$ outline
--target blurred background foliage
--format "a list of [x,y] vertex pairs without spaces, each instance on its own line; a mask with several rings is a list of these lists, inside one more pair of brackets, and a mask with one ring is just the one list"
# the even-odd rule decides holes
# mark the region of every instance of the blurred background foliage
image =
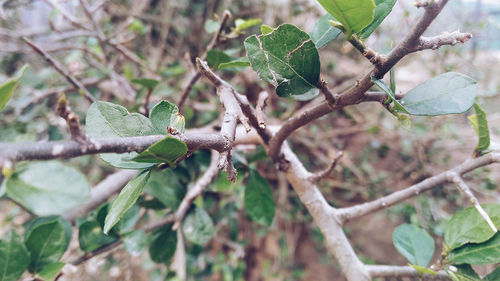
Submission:
[[[60,91],[66,92],[71,106],[83,121],[89,104],[72,91],[65,79],[19,39],[27,35],[56,58],[99,99],[117,103],[139,112],[147,90],[131,82],[132,78],[153,77],[161,81],[151,95],[151,106],[161,100],[178,101],[193,71],[193,59],[203,54],[212,37],[219,16],[227,9],[233,16],[225,32],[230,33],[236,19],[260,18],[263,24],[274,26],[284,23],[292,23],[309,32],[323,12],[313,0],[176,0],[107,0],[95,13],[103,32],[136,54],[140,64],[113,48],[103,50],[97,38],[69,25],[62,15],[43,0],[0,0],[0,82],[8,78],[25,64],[30,66],[13,98],[0,114],[0,142],[69,139],[65,121],[58,117],[54,109]],[[186,242],[188,280],[343,280],[337,267],[325,250],[322,235],[286,181],[266,158],[261,147],[245,146],[237,151],[235,157],[240,177],[236,184],[229,183],[221,173],[195,205],[207,211],[214,223],[215,235],[203,246]],[[289,142],[310,171],[323,169],[339,150],[346,154],[332,174],[320,181],[321,190],[332,205],[342,207],[364,202],[413,184],[466,159],[472,155],[477,138],[464,115],[431,118],[413,117],[409,126],[400,125],[395,117],[377,104],[368,103],[350,107],[326,116],[293,134]],[[480,86],[479,102],[487,112],[493,141],[499,137],[500,80],[498,76],[500,56],[500,4],[496,1],[452,1],[426,34],[432,36],[444,30],[470,32],[475,36],[469,43],[411,55],[395,68],[398,92],[404,92],[433,76],[448,71],[458,71],[475,78]],[[404,222],[421,226],[435,237],[440,248],[445,224],[452,214],[468,204],[453,185],[445,185],[389,209],[348,223],[345,229],[355,248],[366,263],[405,264],[392,245],[391,237],[394,227]],[[121,248],[76,267],[66,268],[61,280],[177,280],[165,265],[154,263],[146,251],[131,255]],[[369,68],[369,63],[339,37],[321,50],[322,76],[337,93],[346,89]],[[273,223],[269,228],[252,223],[243,211],[244,178],[249,165],[254,165],[271,184],[278,209]],[[221,106],[212,87],[202,79],[192,89],[181,113],[186,117],[186,129],[217,125]],[[370,47],[384,53],[404,36],[421,13],[412,5],[412,1],[400,0],[388,18],[367,42]],[[186,190],[209,165],[210,152],[200,151],[179,165],[168,188],[181,199]],[[481,202],[499,202],[498,186],[500,178],[497,166],[477,169],[465,177]],[[248,68],[220,70],[220,74],[255,103],[260,90],[275,91]],[[33,217],[14,202],[0,198],[0,237],[12,228],[22,230],[22,225]],[[66,162],[83,172],[91,184],[95,184],[115,170],[95,156],[83,156]],[[270,125],[274,125],[314,102],[295,102],[272,95],[268,109]],[[259,26],[255,26],[216,48],[235,58],[246,56],[242,42],[246,36],[259,32]],[[158,218],[175,209],[177,203],[174,199],[168,209],[142,209],[138,211],[139,224]],[[77,1],[58,1],[64,9],[79,18],[84,17]],[[82,255],[75,233],[66,258]],[[154,186],[149,186],[142,200],[151,203]]]

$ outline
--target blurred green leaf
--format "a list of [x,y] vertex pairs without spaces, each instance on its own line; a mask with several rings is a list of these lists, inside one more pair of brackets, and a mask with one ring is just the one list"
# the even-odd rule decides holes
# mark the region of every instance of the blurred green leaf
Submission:
[[375,0],[376,7],[374,13],[374,18],[372,22],[359,33],[360,39],[364,39],[368,38],[390,13],[397,0]]
[[351,34],[358,33],[371,23],[374,18],[375,4],[373,0],[317,0],[329,14],[333,16],[336,20],[342,24],[345,29],[346,37],[349,38]]
[[214,224],[212,220],[208,214],[204,209],[195,206],[187,215],[184,219],[182,226],[183,232],[187,240],[193,243],[201,245],[205,245],[213,236],[215,232]]
[[78,171],[67,165],[56,161],[49,161],[47,162],[32,162],[19,167],[13,175],[7,180],[6,187],[6,192],[8,196],[32,212],[40,216],[59,214],[63,214],[84,202],[89,197],[90,187],[84,175]]
[[186,192],[186,187],[180,180],[177,174],[171,169],[164,169],[162,170],[153,170],[148,181],[144,190],[147,193],[153,196],[161,202],[164,206],[166,208],[173,210],[177,209],[184,196]]
[[242,31],[251,27],[259,25],[262,21],[260,18],[254,18],[252,19],[236,19],[235,22],[236,27],[235,31],[238,32]]
[[22,77],[24,73],[27,69],[29,65],[24,65],[15,77],[8,80],[1,85],[0,86],[0,111],[4,109],[7,103],[11,98]]
[[185,125],[185,118],[180,114],[176,105],[171,103],[167,101],[161,101],[153,107],[150,114],[150,118],[151,122],[156,130],[156,133],[164,135],[167,134],[167,127],[174,128],[180,133],[184,133]]
[[338,28],[336,28],[329,23],[329,21],[334,19],[330,14],[326,14],[319,19],[315,24],[311,33],[310,34],[311,38],[315,44],[316,48],[321,48],[331,41],[338,37],[341,32]]
[[224,63],[230,62],[233,58],[225,53],[225,52],[217,50],[208,50],[206,58],[207,62],[210,67],[216,70],[219,69],[219,64]]
[[402,224],[395,229],[393,233],[393,243],[397,251],[407,259],[412,264],[424,267],[427,267],[434,254],[435,247],[433,238],[424,230],[413,225],[407,224]]
[[149,242],[149,238],[145,232],[141,230],[135,230],[123,236],[123,240],[124,246],[126,250],[129,254],[133,256],[137,256],[141,254],[146,247],[147,247]]
[[57,220],[53,220],[43,224],[40,224],[32,228],[26,237],[25,242],[26,247],[31,255],[29,271],[33,273],[39,272],[45,266],[54,262],[58,262],[63,255],[67,247],[65,233],[63,225]]
[[236,68],[239,67],[246,67],[250,66],[250,61],[249,63],[248,57],[242,57],[244,58],[240,58],[223,63],[221,63],[218,65],[218,69]]
[[260,175],[257,170],[250,170],[249,176],[246,183],[244,196],[245,208],[251,219],[262,225],[270,226],[273,220],[275,212],[275,204],[271,188],[267,180]]
[[319,82],[320,64],[318,52],[309,35],[295,26],[290,24],[283,24],[269,34],[256,36],[256,34],[247,38],[244,43],[248,57],[253,69],[257,72],[260,78],[276,87],[276,93],[282,97],[290,97],[297,100],[308,100],[314,98],[319,92],[315,85]]
[[134,205],[142,191],[150,175],[150,171],[143,171],[128,183],[121,191],[117,198],[113,202],[105,220],[105,224],[103,228],[105,234],[108,234],[114,225],[122,218],[126,211]]
[[26,248],[20,235],[17,234],[14,230],[10,230],[0,241],[0,281],[14,281],[18,280],[26,269],[27,269],[30,262],[30,254]]
[[[446,227],[444,234],[444,239],[447,246],[450,250],[461,246],[468,243],[481,243],[486,241],[495,235],[493,231],[486,221],[482,217],[475,207],[469,207],[458,212],[451,218]],[[481,205],[492,221],[496,226],[500,226],[500,204],[484,204]]]
[[472,268],[470,265],[458,265],[456,266],[446,266],[445,265],[444,270],[453,281],[480,281],[481,279],[477,274]]
[[65,265],[67,263],[61,262],[55,262],[49,264],[45,266],[37,273],[37,277],[45,281],[53,281],[57,277],[59,273]]
[[107,245],[116,241],[119,237],[112,235],[105,235],[101,226],[97,220],[90,219],[80,224],[78,233],[79,245],[81,250],[85,252],[90,252],[95,250],[103,246]]
[[72,236],[73,228],[70,221],[60,216],[50,216],[46,217],[38,217],[30,221],[23,226],[25,227],[24,234],[24,239],[26,239],[28,234],[29,234],[34,227],[54,221],[59,221],[63,227],[65,234],[66,246],[65,250],[68,247]]
[[481,280],[485,281],[496,281],[500,280],[500,267],[499,267],[492,272],[486,276]]
[[176,231],[172,230],[172,226],[171,224],[158,229],[152,232],[151,239],[151,243],[149,249],[150,256],[153,261],[157,263],[165,263],[169,264],[175,252],[177,244],[177,236]]
[[209,19],[205,22],[204,28],[206,32],[210,34],[211,33],[215,33],[220,27],[220,22]]
[[131,80],[134,83],[142,86],[148,89],[153,89],[161,82],[155,79],[147,78],[135,78]]

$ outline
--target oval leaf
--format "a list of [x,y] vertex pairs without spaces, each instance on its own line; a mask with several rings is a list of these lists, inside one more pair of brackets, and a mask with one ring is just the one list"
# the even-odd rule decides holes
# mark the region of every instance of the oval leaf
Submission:
[[170,263],[173,256],[175,252],[177,244],[177,236],[176,232],[172,230],[172,226],[171,224],[155,230],[152,234],[152,241],[150,245],[149,250],[150,256],[153,261],[157,263]]
[[318,0],[325,10],[344,26],[348,38],[351,35],[359,32],[373,21],[374,18],[375,4],[373,0]]
[[62,262],[55,262],[49,264],[45,266],[38,272],[37,277],[42,280],[47,281],[51,281],[55,280],[55,279],[66,263]]
[[[97,101],[91,105],[87,113],[86,120],[86,129],[88,136],[95,139],[110,138],[115,138],[139,136],[152,135],[156,134],[157,132],[149,119],[142,115],[137,113],[129,113],[126,108],[109,102]],[[101,154],[101,158],[106,162],[115,167],[129,169],[139,169],[151,167],[154,164],[148,163],[140,163],[129,160],[136,156],[137,152],[131,152],[122,154]]]
[[11,230],[0,241],[0,281],[15,281],[19,279],[23,273],[28,267],[30,259],[30,255],[23,242],[21,236],[12,230]]
[[167,127],[174,128],[180,133],[184,133],[185,125],[185,118],[179,112],[177,106],[167,101],[161,101],[152,108],[150,116],[151,121],[156,130],[157,134],[165,135],[167,132]]
[[251,219],[255,221],[260,224],[268,226],[271,225],[275,212],[275,205],[273,197],[271,188],[267,180],[260,175],[256,170],[251,170],[248,178],[246,184],[244,196],[245,208]]
[[308,100],[314,98],[319,92],[315,85],[319,82],[320,64],[318,52],[309,35],[293,25],[289,24],[284,24],[265,35],[254,35],[247,38],[244,43],[251,66],[258,74],[261,79],[272,84],[276,87],[276,93],[282,97],[291,97],[297,100]]
[[148,181],[144,190],[147,193],[153,196],[160,201],[164,208],[168,208],[175,211],[184,197],[186,190],[186,186],[180,182],[180,180],[175,172],[171,169],[164,169],[162,170],[153,170]]
[[360,39],[364,39],[368,38],[390,13],[397,0],[375,0],[376,7],[374,13],[374,18],[372,22],[365,28],[359,33]]
[[226,63],[231,61],[233,58],[225,53],[225,52],[217,50],[209,50],[208,52],[207,50],[206,58],[208,65],[212,68],[216,70],[219,69],[219,65],[222,63]]
[[337,38],[341,31],[330,24],[329,21],[335,19],[330,15],[328,14],[323,16],[316,22],[310,35],[317,49],[321,48],[334,39]]
[[186,154],[188,150],[186,144],[176,138],[172,137],[165,137],[165,138],[155,143],[135,157],[131,160],[138,162],[159,164],[160,163],[168,163],[172,168],[175,164],[175,161],[182,156]]
[[25,242],[26,247],[31,255],[29,268],[30,272],[35,273],[39,271],[47,265],[58,261],[63,255],[66,249],[66,239],[64,227],[57,219],[44,224],[41,224],[31,229],[31,230],[26,237]]
[[435,247],[433,238],[424,230],[413,225],[407,224],[403,224],[396,228],[393,233],[393,243],[397,251],[407,259],[412,264],[425,267],[428,265],[433,256]]
[[121,191],[117,198],[113,202],[109,211],[106,217],[105,222],[103,229],[105,234],[108,234],[112,227],[120,220],[127,210],[131,208],[134,205],[142,191],[149,177],[150,173],[149,171],[144,171],[138,175],[127,184]]
[[475,80],[465,75],[454,72],[448,72],[433,78],[419,85],[404,95],[400,102],[409,114],[424,116],[431,116],[462,113],[470,109],[477,94],[477,84]]
[[22,68],[15,77],[7,81],[1,85],[0,86],[0,111],[4,109],[7,103],[10,99],[12,96],[22,77],[25,71],[27,70],[28,66],[26,65],[22,67]]
[[459,248],[453,250],[448,254],[447,259],[449,263],[454,264],[460,264],[465,263],[467,264],[478,265],[500,263],[500,233],[496,232],[498,233],[493,236],[494,237],[483,243],[476,244],[476,243],[467,244]]
[[95,250],[101,247],[109,244],[114,242],[118,239],[116,236],[108,235],[104,234],[100,225],[99,222],[93,219],[90,219],[80,224],[78,235],[80,249],[86,252],[90,252]]
[[141,254],[141,253],[147,246],[149,242],[149,239],[147,235],[144,231],[140,230],[135,230],[123,236],[123,240],[124,246],[126,250],[129,254],[133,256],[137,256]]
[[89,196],[90,188],[85,176],[78,171],[67,165],[56,161],[51,161],[47,162],[33,162],[19,168],[12,177],[7,180],[6,187],[6,192],[9,197],[13,199],[27,209],[40,216],[59,214],[63,214],[84,202]]
[[243,57],[243,58],[236,59],[225,63],[221,63],[218,65],[218,69],[238,68],[242,67],[246,67],[250,66],[250,63],[247,57]]
[[51,222],[55,221],[59,221],[63,227],[65,234],[66,243],[65,246],[65,250],[68,247],[72,236],[73,230],[73,228],[70,222],[66,219],[60,216],[50,216],[46,217],[38,217],[31,221],[30,221],[23,226],[25,227],[24,234],[24,238],[26,239],[28,234],[32,231],[31,230],[37,226]]
[[[475,207],[469,207],[453,215],[446,227],[444,235],[445,243],[450,250],[457,248],[467,243],[481,243],[486,241],[495,235],[493,231],[486,221],[482,217]],[[481,205],[492,221],[496,226],[500,226],[500,204],[486,204]]]
[[194,207],[188,214],[184,220],[182,226],[183,232],[187,240],[191,242],[196,244],[203,245],[207,243],[213,236],[215,231],[214,225],[212,220],[208,214],[205,210],[199,207]]

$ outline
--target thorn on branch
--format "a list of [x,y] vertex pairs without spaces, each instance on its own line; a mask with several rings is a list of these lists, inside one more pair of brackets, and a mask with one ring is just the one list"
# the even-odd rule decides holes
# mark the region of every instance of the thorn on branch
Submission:
[[335,105],[337,103],[338,95],[333,94],[327,86],[327,82],[321,79],[317,85],[318,88],[323,95],[324,95],[325,99],[331,107]]
[[90,141],[81,127],[80,121],[78,116],[73,112],[67,102],[66,96],[63,92],[59,98],[57,104],[56,110],[57,114],[65,120],[68,126],[70,131],[71,139],[76,141],[81,144],[85,145],[89,145]]
[[86,88],[83,84],[63,69],[61,64],[53,58],[46,52],[26,37],[22,36],[22,40],[28,45],[37,53],[45,59],[49,64],[53,66],[55,70],[65,77],[68,82],[78,89],[80,94],[84,96],[91,103],[95,102],[95,99]]
[[315,182],[316,182],[325,177],[332,172],[341,158],[343,157],[344,153],[341,151],[340,150],[327,168],[317,173],[311,175],[309,179],[310,181]]
[[411,51],[411,52],[415,52],[428,49],[436,50],[442,46],[448,45],[453,46],[459,43],[464,43],[468,41],[468,40],[472,38],[472,33],[463,33],[459,31],[456,31],[451,33],[447,32],[443,32],[442,34],[432,37],[420,37],[419,41]]
[[266,127],[266,116],[264,110],[267,105],[267,102],[269,95],[267,91],[262,91],[259,95],[257,102],[256,109],[256,115],[259,127],[263,129],[267,128]]
[[484,210],[472,192],[470,188],[460,176],[460,175],[455,172],[449,172],[448,174],[448,178],[451,182],[455,183],[457,187],[463,194],[463,195],[467,197],[472,204],[478,211],[483,218],[488,224],[495,233],[497,232],[497,228],[489,216]]

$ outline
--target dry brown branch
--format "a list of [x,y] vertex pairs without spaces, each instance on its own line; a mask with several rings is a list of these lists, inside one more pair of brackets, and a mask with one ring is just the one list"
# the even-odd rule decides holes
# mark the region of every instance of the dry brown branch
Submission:
[[80,121],[78,117],[71,109],[67,101],[66,96],[63,92],[58,100],[56,110],[59,116],[63,118],[68,126],[70,131],[71,139],[83,144],[88,143],[88,138],[85,133],[81,127]]

